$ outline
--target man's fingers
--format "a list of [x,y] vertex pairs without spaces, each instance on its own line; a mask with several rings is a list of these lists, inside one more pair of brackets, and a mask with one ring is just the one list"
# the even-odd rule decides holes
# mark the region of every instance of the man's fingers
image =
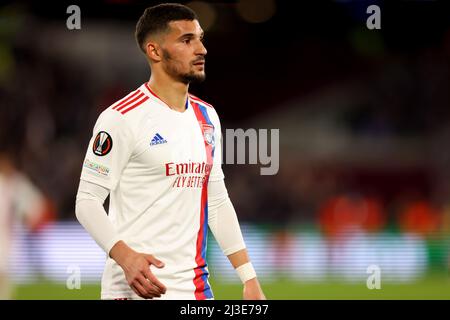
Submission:
[[153,257],[152,255],[140,253],[136,258],[136,264],[137,270],[133,271],[134,272],[128,271],[133,268],[123,268],[127,275],[127,279],[130,278],[130,286],[137,295],[144,298],[150,298],[159,297],[166,292],[166,287],[151,273],[150,267],[152,264],[161,267],[165,266],[161,261]]
[[163,294],[166,293],[166,288],[153,274],[150,270],[150,266],[148,269],[144,270],[144,274],[147,279],[156,287],[159,292]]
[[152,255],[146,254],[145,256],[148,262],[149,262],[159,268],[160,268],[164,267],[164,263],[161,261],[157,259]]
[[130,286],[135,293],[139,296],[140,296],[140,293],[131,283]]
[[139,283],[135,282],[136,283],[130,284],[130,286],[137,295],[143,298],[147,298],[147,294],[146,294],[145,290]]
[[[152,298],[159,295],[157,293],[153,293],[146,288],[145,288],[143,284],[145,279],[141,278],[143,279],[134,281],[132,285],[136,288],[139,293],[139,297],[140,296],[146,299]],[[151,290],[153,290],[152,288]]]
[[138,280],[141,286],[143,287],[147,294],[147,296],[156,297],[160,297],[161,295],[158,288],[154,287],[144,276],[142,276],[138,278]]

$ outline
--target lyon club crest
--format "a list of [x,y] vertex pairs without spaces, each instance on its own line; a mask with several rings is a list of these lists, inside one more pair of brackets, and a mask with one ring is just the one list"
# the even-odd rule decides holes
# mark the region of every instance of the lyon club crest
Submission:
[[215,145],[214,132],[214,127],[211,125],[202,123],[202,128],[205,140],[207,143],[213,146]]

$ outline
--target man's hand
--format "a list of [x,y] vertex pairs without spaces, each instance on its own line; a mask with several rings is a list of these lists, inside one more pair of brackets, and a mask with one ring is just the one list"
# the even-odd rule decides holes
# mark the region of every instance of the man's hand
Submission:
[[153,255],[141,253],[135,251],[126,245],[123,241],[118,241],[110,251],[110,255],[121,267],[123,269],[128,283],[135,293],[140,296],[147,299],[151,299],[155,297],[159,297],[166,292],[166,288],[153,274],[150,270],[150,265],[154,265],[159,268],[164,267],[164,263],[154,257]]
[[243,295],[243,299],[246,300],[266,300],[266,298],[260,286],[259,281],[256,279],[258,278],[254,278],[249,280],[244,283]]

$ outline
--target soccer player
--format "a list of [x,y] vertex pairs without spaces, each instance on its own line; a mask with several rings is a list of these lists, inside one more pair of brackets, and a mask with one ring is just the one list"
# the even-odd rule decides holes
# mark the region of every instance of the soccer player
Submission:
[[12,299],[13,288],[10,277],[10,263],[11,235],[12,227],[14,222],[19,222],[23,224],[31,231],[36,230],[46,222],[46,198],[36,186],[32,183],[30,179],[15,166],[13,153],[12,152],[0,150],[0,300]]
[[[103,111],[96,122],[83,165],[76,203],[76,214],[79,221],[108,255],[102,279],[101,299],[213,299],[213,293],[208,280],[209,273],[206,261],[207,232],[208,226],[243,282],[243,299],[265,299],[249,258],[235,211],[228,195],[221,166],[221,129],[218,115],[213,106],[188,93],[190,82],[205,80],[205,57],[207,52],[203,44],[203,31],[194,12],[188,7],[178,4],[162,4],[146,9],[136,25],[136,39],[151,68],[151,79]],[[109,193],[110,197],[109,217],[105,212],[103,204]]]

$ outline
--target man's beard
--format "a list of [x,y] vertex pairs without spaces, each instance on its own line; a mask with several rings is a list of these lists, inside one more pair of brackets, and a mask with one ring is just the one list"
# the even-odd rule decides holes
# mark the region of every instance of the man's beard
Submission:
[[191,70],[190,72],[186,73],[181,72],[177,64],[177,61],[173,59],[169,52],[162,48],[163,58],[166,62],[164,66],[164,70],[174,79],[183,83],[188,84],[192,82],[201,82],[205,80],[206,76],[204,72],[200,74],[195,72]]

